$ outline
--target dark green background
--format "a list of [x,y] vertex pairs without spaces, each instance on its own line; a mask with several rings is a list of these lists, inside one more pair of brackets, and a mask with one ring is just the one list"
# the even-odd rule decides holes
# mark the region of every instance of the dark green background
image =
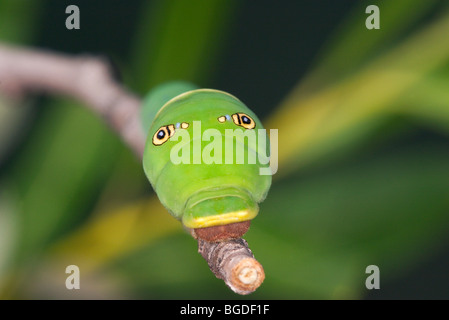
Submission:
[[[360,1],[341,0],[337,1],[266,1],[241,0],[233,2],[232,14],[226,16],[226,32],[221,33],[212,40],[211,46],[221,48],[212,61],[205,61],[208,69],[197,80],[200,86],[217,88],[235,94],[262,118],[266,118],[300,80],[319,62],[321,50],[329,37],[355,7]],[[135,35],[142,22],[150,1],[100,0],[47,1],[40,1],[39,14],[30,37],[24,44],[71,54],[93,54],[107,57],[116,68],[117,75],[131,90],[143,96],[149,88],[140,79],[132,78],[136,71],[131,60],[135,55]],[[328,177],[350,175],[354,172],[361,172],[371,164],[391,161],[401,163],[404,155],[437,150],[436,154],[447,156],[449,141],[446,135],[414,120],[399,116],[385,123],[369,140],[348,156],[297,173],[282,181],[285,191],[298,180],[306,185],[308,181],[327,181]],[[423,258],[411,267],[399,267],[384,277],[381,264],[381,289],[363,292],[361,298],[370,299],[449,299],[449,232],[445,232],[432,254]],[[33,117],[23,129],[24,134],[18,137],[0,170],[1,177],[7,177],[34,142],[30,139],[35,136],[42,126],[42,119],[55,112],[49,96],[37,96],[36,108]],[[105,182],[108,169],[104,169],[89,191],[79,193],[83,200],[81,205],[70,208],[78,213],[67,223],[56,231],[48,240],[57,239],[76,226],[82,224],[89,215]],[[67,30],[65,26],[65,7],[71,4],[79,5],[81,13],[81,30]],[[394,41],[399,41],[433,19],[445,3],[436,1],[435,6]],[[135,198],[153,193],[149,187],[136,187],[130,198]],[[379,132],[388,133],[407,132],[404,134],[395,134],[392,138],[376,140]],[[158,297],[138,287],[135,291],[145,298]],[[141,265],[136,262],[123,267],[131,273]],[[188,297],[188,288],[183,288],[175,297]],[[196,255],[195,250],[187,249],[181,255],[187,259],[189,254]],[[110,148],[116,150],[119,140],[111,142]],[[276,291],[262,297],[276,298]],[[139,186],[144,185],[144,178],[138,176]],[[163,252],[165,243],[155,250]],[[373,56],[384,47],[372,50]],[[276,209],[273,203],[267,203],[268,208]],[[418,171],[420,162],[419,158],[415,163]],[[286,297],[297,298],[293,293]],[[175,254],[169,259],[180,258]],[[166,292],[162,297],[170,297]]]

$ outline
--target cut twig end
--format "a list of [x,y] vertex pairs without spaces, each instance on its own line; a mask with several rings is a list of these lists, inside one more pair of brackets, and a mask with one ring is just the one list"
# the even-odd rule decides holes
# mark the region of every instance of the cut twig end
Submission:
[[249,294],[253,292],[261,285],[265,278],[265,274],[262,265],[258,261],[253,258],[245,258],[236,264],[232,270],[228,285],[234,292],[244,295]]
[[217,278],[222,279],[231,290],[238,294],[245,295],[253,292],[261,285],[265,278],[265,274],[262,266],[254,257],[247,243],[244,239],[239,238],[218,242],[210,242],[198,239],[199,248],[199,252],[206,260],[211,270]]

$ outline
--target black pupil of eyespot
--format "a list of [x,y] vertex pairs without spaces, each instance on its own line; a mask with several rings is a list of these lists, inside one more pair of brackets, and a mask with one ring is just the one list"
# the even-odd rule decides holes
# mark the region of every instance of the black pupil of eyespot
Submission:
[[165,132],[162,130],[160,130],[157,135],[157,136],[159,139],[163,139],[165,136]]
[[244,116],[242,116],[242,119],[241,117],[243,123],[248,124],[250,123],[250,121],[248,117]]

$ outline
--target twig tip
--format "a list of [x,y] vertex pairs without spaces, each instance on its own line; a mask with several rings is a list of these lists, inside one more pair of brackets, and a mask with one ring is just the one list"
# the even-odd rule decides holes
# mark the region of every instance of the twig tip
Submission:
[[244,295],[249,294],[253,292],[261,285],[265,278],[264,270],[262,266],[256,259],[252,258],[245,258],[238,262],[234,267],[231,274],[228,285],[235,292]]

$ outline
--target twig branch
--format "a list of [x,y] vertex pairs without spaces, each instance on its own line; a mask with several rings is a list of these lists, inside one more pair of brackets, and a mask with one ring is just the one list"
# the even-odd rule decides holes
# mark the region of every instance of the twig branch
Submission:
[[[139,117],[141,100],[126,90],[113,79],[108,65],[100,58],[87,56],[73,57],[42,51],[14,48],[0,44],[0,94],[13,98],[20,98],[31,92],[42,92],[67,95],[80,101],[88,108],[102,116],[139,158],[142,158],[145,140],[145,135],[142,129]],[[199,253],[204,257],[213,273],[222,280],[235,292],[239,294],[249,294],[258,288],[264,279],[265,275],[262,266],[254,258],[245,240],[237,239],[219,242],[209,242],[198,239]]]
[[139,114],[140,100],[113,80],[108,66],[102,59],[86,56],[72,57],[46,52],[12,48],[0,44],[0,92],[13,98],[19,98],[30,92],[45,92],[53,94],[63,94],[81,101],[89,108],[105,118],[106,122],[115,130],[124,141],[138,156],[142,157],[145,141],[145,137],[140,124]]
[[209,267],[216,277],[224,280],[227,286],[237,293],[243,295],[251,293],[259,287],[265,278],[264,270],[260,263],[255,259],[245,240],[241,238],[222,242],[208,242],[198,239],[198,250],[208,263]]

